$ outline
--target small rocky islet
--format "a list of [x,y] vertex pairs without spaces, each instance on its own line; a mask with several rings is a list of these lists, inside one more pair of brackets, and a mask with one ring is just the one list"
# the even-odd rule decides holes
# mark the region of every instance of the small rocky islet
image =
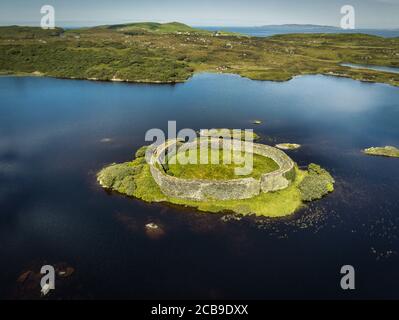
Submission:
[[363,150],[363,153],[368,155],[377,156],[392,157],[399,158],[399,150],[397,147],[391,146],[387,146],[383,147],[373,147],[367,148]]
[[281,144],[276,144],[275,147],[276,147],[283,150],[293,150],[298,149],[302,146],[300,144],[292,143],[279,143]]

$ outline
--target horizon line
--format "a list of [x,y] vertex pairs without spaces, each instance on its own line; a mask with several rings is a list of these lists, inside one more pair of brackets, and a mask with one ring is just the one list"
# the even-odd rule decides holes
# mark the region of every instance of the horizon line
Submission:
[[[125,20],[117,22],[113,21],[98,21],[94,20],[90,21],[86,20],[84,21],[76,21],[60,20],[57,27],[61,28],[66,27],[78,28],[83,27],[92,27],[104,25],[114,25],[121,24],[154,22],[163,24],[167,23],[171,23],[175,22],[185,24],[192,27],[210,27],[233,28],[255,28],[275,26],[312,26],[319,27],[334,28],[341,29],[340,26],[317,24],[313,23],[289,23],[275,24],[273,23],[269,24],[239,25],[227,24],[223,25],[213,24],[191,24],[178,21],[171,21],[165,22],[146,20]],[[3,21],[0,26],[5,27],[9,26],[32,27],[36,26],[40,27],[38,21],[18,21],[20,22]],[[363,27],[358,27],[352,30],[372,29],[379,30],[398,30],[399,26],[395,27],[383,27],[361,26]]]

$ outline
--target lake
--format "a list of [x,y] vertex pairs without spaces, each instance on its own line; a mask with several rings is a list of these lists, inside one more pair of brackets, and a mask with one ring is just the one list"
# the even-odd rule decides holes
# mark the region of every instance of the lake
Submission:
[[[323,76],[302,76],[282,83],[252,81],[236,75],[197,74],[186,83],[174,85],[154,85],[98,82],[31,77],[0,77],[0,298],[23,298],[24,294],[16,289],[16,280],[22,272],[48,264],[67,263],[75,269],[70,285],[56,289],[49,298],[265,298],[399,298],[399,231],[399,159],[367,156],[360,152],[365,147],[399,145],[399,88],[383,84],[364,83],[348,79]],[[96,183],[96,172],[108,163],[128,161],[144,142],[145,131],[152,128],[167,129],[167,120],[176,120],[178,128],[252,128],[262,136],[262,142],[268,144],[291,142],[301,144],[302,148],[287,152],[301,167],[313,162],[328,169],[336,180],[336,191],[322,200],[313,203],[290,217],[279,219],[260,219],[248,217],[238,221],[223,222],[221,214],[203,214],[192,209],[164,204],[149,204],[104,190]],[[340,288],[340,268],[348,263],[356,269],[356,291],[346,292]],[[144,225],[151,222],[161,225],[166,233],[155,240],[146,234]],[[263,120],[262,125],[252,125],[253,118]]]
[[393,67],[378,66],[370,65],[364,65],[348,63],[343,63],[340,65],[356,69],[366,69],[370,70],[387,72],[392,73],[399,73],[399,68]]
[[313,26],[301,25],[293,26],[277,25],[275,26],[245,27],[230,26],[232,27],[213,26],[199,27],[199,28],[211,31],[219,31],[234,32],[257,37],[269,37],[275,35],[282,34],[305,33],[324,33],[328,34],[343,33],[359,33],[372,35],[384,37],[388,38],[399,37],[399,29],[363,29],[345,30],[337,27],[321,26]]

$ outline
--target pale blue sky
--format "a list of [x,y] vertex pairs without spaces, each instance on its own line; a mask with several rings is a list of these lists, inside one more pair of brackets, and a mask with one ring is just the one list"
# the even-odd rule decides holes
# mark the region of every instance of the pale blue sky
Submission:
[[270,24],[283,24],[288,23],[333,25],[338,27],[340,20],[340,9],[342,5],[351,4],[356,8],[356,27],[361,28],[369,27],[374,28],[399,28],[399,0],[240,0],[116,0],[111,1],[101,0],[1,0],[0,5],[0,25],[19,24],[40,25],[40,6],[47,4],[53,5],[56,10],[56,24],[60,26],[72,26],[141,21],[152,21],[163,22],[176,21],[199,26],[252,26]]

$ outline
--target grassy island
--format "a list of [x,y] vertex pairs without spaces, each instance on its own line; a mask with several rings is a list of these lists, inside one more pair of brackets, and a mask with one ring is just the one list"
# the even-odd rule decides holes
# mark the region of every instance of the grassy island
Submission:
[[[174,204],[195,208],[201,211],[214,213],[221,212],[231,212],[245,215],[254,214],[259,216],[278,217],[289,215],[293,213],[301,207],[306,202],[318,199],[333,191],[334,180],[327,171],[314,164],[309,165],[308,170],[302,170],[297,167],[295,168],[296,174],[295,179],[288,188],[276,192],[262,193],[257,196],[250,199],[240,200],[230,200],[222,201],[218,200],[208,201],[192,201],[169,197],[164,195],[157,184],[152,177],[149,166],[144,158],[146,147],[143,147],[136,152],[135,159],[129,162],[118,164],[112,164],[104,168],[97,174],[97,178],[100,184],[105,188],[140,199],[147,202],[168,202]],[[207,171],[212,173],[216,171],[213,170]]]
[[399,157],[399,149],[393,146],[387,146],[383,147],[372,147],[364,149],[363,152],[366,154],[376,156],[395,157]]
[[286,81],[297,75],[320,74],[351,78],[363,81],[386,83],[399,86],[399,74],[342,66],[343,63],[395,67],[399,67],[399,38],[385,38],[362,34],[296,34],[278,35],[265,38],[245,36],[239,34],[207,31],[193,28],[180,23],[134,23],[67,30],[59,28],[52,30],[30,27],[0,27],[0,74],[27,74],[75,79],[160,83],[175,83],[185,81],[196,72],[208,72],[231,73],[258,80]]

